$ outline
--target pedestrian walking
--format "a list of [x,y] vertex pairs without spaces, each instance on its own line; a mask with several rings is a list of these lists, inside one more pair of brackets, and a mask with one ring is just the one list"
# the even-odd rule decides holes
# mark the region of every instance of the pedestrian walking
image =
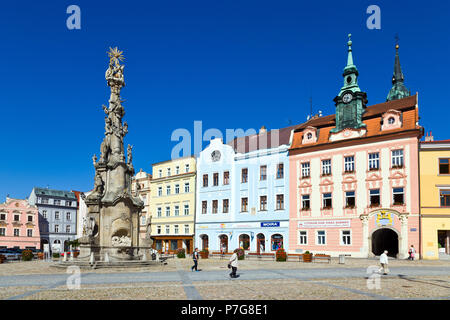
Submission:
[[387,275],[389,273],[388,264],[388,257],[387,255],[388,251],[386,250],[380,255],[380,259],[381,269],[380,267],[379,272],[383,272],[384,275]]
[[416,251],[415,250],[415,249],[413,245],[412,244],[408,252],[409,254],[408,260],[414,260]]
[[232,278],[236,278],[238,277],[236,273],[237,272],[238,262],[238,254],[237,256],[238,249],[235,249],[232,256],[231,257],[229,263],[229,267],[231,267],[232,271],[230,274],[231,279]]
[[198,269],[197,271],[198,263],[198,256],[199,258],[198,248],[195,248],[194,252],[193,253],[193,260],[194,264],[191,268],[192,273],[194,270],[194,268],[197,273]]

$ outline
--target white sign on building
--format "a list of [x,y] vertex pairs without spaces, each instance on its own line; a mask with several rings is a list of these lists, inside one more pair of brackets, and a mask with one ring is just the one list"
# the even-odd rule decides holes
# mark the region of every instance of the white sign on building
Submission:
[[311,221],[299,221],[298,226],[300,228],[349,228],[350,226],[350,220],[313,220]]

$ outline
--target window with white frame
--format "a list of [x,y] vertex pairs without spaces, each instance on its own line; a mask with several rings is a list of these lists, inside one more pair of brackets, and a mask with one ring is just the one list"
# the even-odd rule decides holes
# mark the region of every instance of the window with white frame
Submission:
[[369,161],[368,166],[369,164],[369,170],[379,170],[380,166],[380,162],[379,153],[377,152],[375,153],[369,153],[368,157]]
[[157,217],[162,217],[162,209],[163,208],[159,207],[157,209]]
[[276,210],[284,210],[284,195],[282,194],[278,194],[280,195],[276,195]]
[[32,215],[28,215],[27,217],[27,221],[29,222],[33,222],[33,216]]
[[176,174],[177,176],[180,172],[180,170],[179,166],[176,166]]
[[185,193],[189,193],[190,191],[190,186],[189,182],[186,182],[184,185],[184,191]]
[[308,243],[307,235],[307,231],[305,230],[300,230],[299,233],[299,244],[302,245],[307,245]]
[[68,205],[69,207],[72,206],[72,202],[70,201],[65,201],[67,207]]
[[344,158],[344,171],[347,172],[354,172],[354,156],[348,156]]
[[322,160],[322,175],[325,176],[331,175],[331,159],[325,159],[327,160]]
[[170,227],[171,226],[167,225],[165,227],[165,232],[166,234],[170,234]]
[[43,210],[42,213],[43,218],[46,219],[47,219],[47,211],[45,210]]
[[174,234],[178,234],[179,232],[179,225],[174,225]]
[[174,208],[174,214],[175,216],[179,216],[179,205],[175,205]]
[[157,226],[157,234],[161,234],[161,226]]
[[32,237],[33,235],[33,229],[27,229],[27,237]]
[[171,168],[167,168],[167,176],[171,176]]
[[57,233],[59,232],[59,225],[55,225],[54,228],[54,232]]
[[159,169],[159,178],[162,178],[162,169]]
[[345,200],[346,208],[354,208],[355,206],[355,191],[348,191],[346,192],[345,193]]
[[54,199],[54,205],[61,205],[61,200]]
[[2,228],[4,227],[0,228],[0,236],[5,236],[6,234],[6,228]]
[[165,214],[166,212],[166,217],[169,217],[170,215],[170,206],[166,206],[166,210]]
[[267,211],[267,196],[260,196],[260,211]]
[[322,204],[324,209],[331,209],[332,207],[332,193],[324,193],[323,196],[323,204]]
[[218,212],[218,200],[212,200],[212,212],[213,214],[217,214]]
[[306,162],[301,164],[302,170],[301,169],[302,174],[302,178],[309,178],[310,176],[310,162]]
[[307,195],[302,195],[302,210],[309,210],[310,208],[310,196],[309,194]]
[[179,194],[180,192],[180,188],[179,184],[176,184],[175,187],[175,194]]
[[185,234],[189,234],[190,229],[189,226],[190,225],[184,225],[184,232]]
[[169,195],[171,194],[171,186],[169,185],[167,186],[166,187],[166,194]]
[[392,167],[395,168],[399,168],[403,167],[404,160],[403,155],[403,149],[398,149],[400,150],[392,150]]
[[202,201],[202,214],[207,214],[207,201]]
[[16,235],[16,237],[20,236],[20,229],[16,228],[15,227],[13,232],[15,233],[13,233],[15,237]]
[[185,173],[189,173],[190,168],[189,164],[185,164]]
[[351,231],[349,230],[341,230],[341,244],[344,245],[351,245]]
[[189,204],[184,204],[184,215],[189,215]]
[[325,245],[326,243],[326,231],[324,230],[319,230],[317,231],[317,235],[316,244],[319,245]]
[[162,196],[162,187],[160,187],[162,186],[158,187],[158,196]]
[[143,215],[141,217],[141,225],[145,225],[146,223],[146,217],[147,216]]
[[44,204],[48,204],[49,203],[49,199],[47,198],[42,198],[41,203]]
[[59,220],[60,218],[59,211],[55,211],[55,220]]
[[71,212],[66,212],[66,219],[67,221],[71,221]]
[[71,227],[72,226],[68,225],[66,227],[66,233],[71,233]]
[[370,206],[379,206],[380,204],[380,189],[372,189],[369,191],[370,197]]

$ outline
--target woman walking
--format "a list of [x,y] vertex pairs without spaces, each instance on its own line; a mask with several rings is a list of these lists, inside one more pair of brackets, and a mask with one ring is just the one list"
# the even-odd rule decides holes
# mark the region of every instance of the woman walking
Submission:
[[232,256],[231,257],[229,262],[229,266],[231,266],[232,272],[230,273],[230,277],[232,278],[236,278],[238,277],[236,273],[237,272],[238,262],[238,254],[237,256],[238,249],[235,249]]

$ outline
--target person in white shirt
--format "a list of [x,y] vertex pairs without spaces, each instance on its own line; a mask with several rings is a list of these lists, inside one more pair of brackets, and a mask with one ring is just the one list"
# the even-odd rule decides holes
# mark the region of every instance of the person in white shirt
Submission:
[[380,255],[380,259],[381,269],[380,267],[379,272],[383,271],[383,274],[386,275],[389,273],[388,264],[388,257],[387,255],[388,251],[386,250]]
[[414,260],[415,256],[415,252],[416,252],[414,247],[412,244],[411,247],[409,250],[409,255],[408,260]]
[[237,253],[238,249],[235,249],[233,253],[233,254],[230,259],[229,264],[231,266],[232,272],[230,273],[230,277],[232,278],[236,278],[238,277],[236,273],[237,272],[238,262],[238,257]]

